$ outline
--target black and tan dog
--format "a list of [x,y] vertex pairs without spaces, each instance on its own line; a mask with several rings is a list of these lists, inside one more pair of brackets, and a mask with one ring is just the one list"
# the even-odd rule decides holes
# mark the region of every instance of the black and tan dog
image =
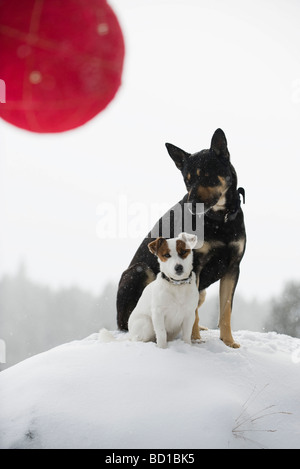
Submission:
[[[188,192],[179,203],[181,206],[190,202],[194,216],[200,216],[196,211],[197,203],[201,203],[204,211],[204,242],[202,246],[194,251],[194,270],[198,278],[199,290],[199,309],[205,298],[205,289],[216,281],[220,280],[220,316],[219,323],[221,340],[227,345],[234,348],[240,347],[232,338],[231,325],[231,317],[233,298],[239,275],[239,266],[244,254],[246,242],[246,237],[243,214],[240,201],[240,195],[244,195],[244,190],[237,187],[237,176],[234,168],[231,163],[225,133],[219,128],[213,135],[210,149],[193,154],[188,153],[171,144],[165,144],[171,157],[182,174]],[[118,327],[122,330],[127,330],[129,317],[136,305],[146,285],[155,279],[159,271],[159,266],[156,258],[149,252],[148,245],[153,238],[150,232],[137,251],[128,269],[123,273],[119,285],[117,300],[117,315]],[[200,339],[198,310],[197,308],[193,333],[193,339]],[[170,237],[174,237],[174,226],[177,220],[170,218],[171,226]]]

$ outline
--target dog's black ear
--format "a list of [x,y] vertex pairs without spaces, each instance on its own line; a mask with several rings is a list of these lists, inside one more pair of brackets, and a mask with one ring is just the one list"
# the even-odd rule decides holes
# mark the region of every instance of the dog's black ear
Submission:
[[149,249],[152,254],[157,255],[160,248],[165,241],[166,243],[166,239],[162,237],[160,237],[156,239],[156,240],[149,243],[148,246]]
[[212,138],[211,145],[211,149],[215,152],[217,156],[223,156],[229,159],[230,159],[230,154],[228,150],[227,144],[227,140],[225,134],[222,129],[218,128],[215,132]]
[[169,143],[165,144],[169,154],[175,163],[178,169],[182,171],[182,170],[187,159],[189,158],[190,154],[179,148]]

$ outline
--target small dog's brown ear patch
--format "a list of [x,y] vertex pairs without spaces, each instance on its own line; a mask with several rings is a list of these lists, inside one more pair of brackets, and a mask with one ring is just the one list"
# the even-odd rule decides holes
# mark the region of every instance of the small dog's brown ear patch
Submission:
[[178,253],[179,256],[183,259],[185,259],[191,252],[191,250],[186,244],[183,240],[177,240],[176,243],[176,249]]
[[149,247],[150,252],[156,255],[157,255],[159,249],[161,245],[165,240],[164,238],[160,237],[148,244],[148,249]]
[[151,252],[160,258],[161,261],[165,262],[167,259],[166,255],[169,254],[170,250],[166,239],[161,237],[160,237],[148,244],[148,247],[150,251]]

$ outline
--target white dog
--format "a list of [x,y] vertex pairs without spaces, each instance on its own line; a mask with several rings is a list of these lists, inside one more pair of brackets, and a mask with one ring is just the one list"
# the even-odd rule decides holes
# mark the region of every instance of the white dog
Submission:
[[167,240],[160,237],[148,245],[150,251],[157,256],[160,266],[160,272],[155,280],[145,288],[137,305],[130,316],[128,326],[131,340],[148,342],[156,339],[158,348],[167,348],[167,340],[173,340],[182,330],[182,337],[185,342],[190,344],[193,325],[195,320],[195,313],[199,299],[199,293],[196,283],[196,276],[193,270],[193,249],[197,243],[197,236],[185,233],[181,233],[177,238]]

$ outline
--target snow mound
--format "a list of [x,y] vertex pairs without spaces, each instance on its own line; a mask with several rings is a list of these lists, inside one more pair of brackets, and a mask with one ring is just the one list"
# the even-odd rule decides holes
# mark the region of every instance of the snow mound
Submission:
[[[236,448],[300,448],[300,340],[274,333],[237,332],[234,336],[243,346],[237,350],[229,349],[219,339],[218,330],[201,333],[205,343],[188,345],[179,340],[170,343],[167,350],[158,349],[154,343],[136,343],[122,340],[108,343],[101,343],[97,333],[84,340],[72,342],[26,360],[0,374],[0,448],[92,448],[119,449],[124,448],[167,449]],[[124,338],[124,334],[116,333],[117,338]]]

